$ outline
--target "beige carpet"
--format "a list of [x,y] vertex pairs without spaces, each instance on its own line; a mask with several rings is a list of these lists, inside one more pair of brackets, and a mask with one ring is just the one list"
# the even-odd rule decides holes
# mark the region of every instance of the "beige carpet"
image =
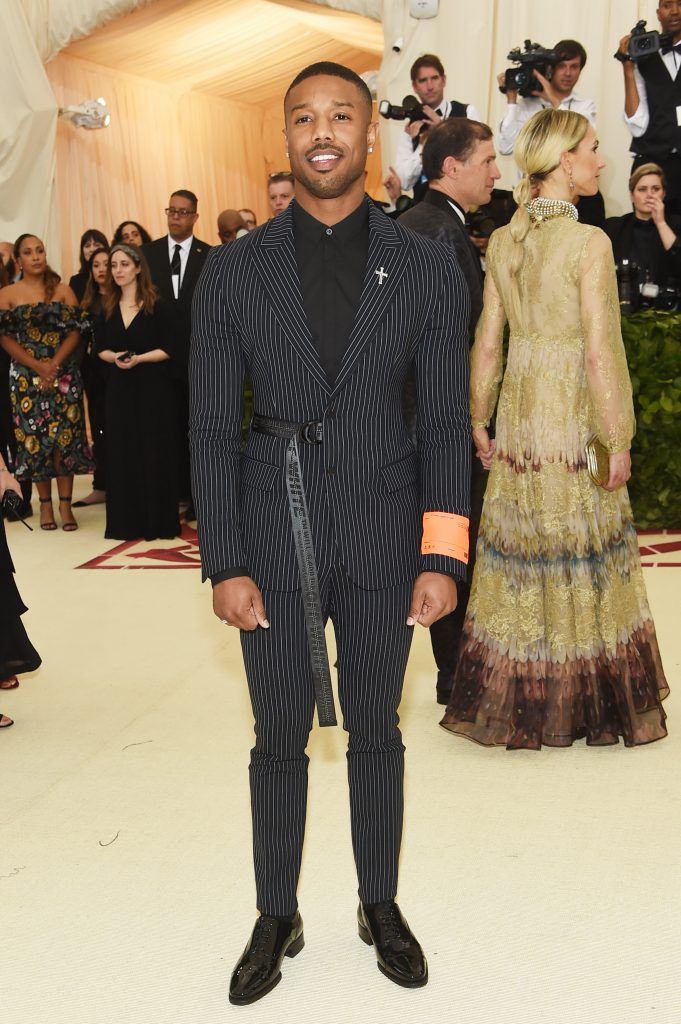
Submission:
[[285,961],[283,982],[266,1000],[238,1009],[227,1004],[227,980],[254,921],[247,772],[251,722],[237,634],[216,622],[197,571],[73,569],[115,546],[103,540],[103,509],[80,510],[78,534],[28,532],[19,523],[7,526],[20,589],[30,609],[24,622],[45,663],[14,692],[0,694],[0,708],[17,722],[0,736],[0,916],[3,950],[0,973],[0,1020],[5,1024],[208,1024],[240,1018],[254,1022],[406,1022],[410,1024],[679,1024],[681,1020],[681,797],[681,727],[674,712],[681,688],[678,567],[645,570],[672,696],[666,703],[671,737],[650,747],[550,750],[535,753],[483,749],[439,730],[429,638],[419,630],[410,663],[401,715],[409,768],[400,903],[429,956],[431,981],[425,990],[403,991],[385,980],[355,930],[356,882],[350,848],[343,734],[338,730],[314,731],[307,839],[300,894],[307,946],[297,959]]

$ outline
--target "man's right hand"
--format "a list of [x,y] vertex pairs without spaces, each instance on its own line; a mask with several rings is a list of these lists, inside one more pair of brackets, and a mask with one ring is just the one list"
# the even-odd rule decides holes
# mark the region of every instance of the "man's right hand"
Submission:
[[253,631],[259,626],[265,629],[270,628],[265,613],[264,604],[261,592],[253,580],[247,576],[239,576],[217,583],[213,589],[213,607],[215,615],[224,623],[246,631]]
[[[631,38],[631,33],[622,38],[619,43],[618,52],[624,55],[628,55],[629,51],[629,46],[632,36]],[[628,69],[633,72],[633,64],[631,61],[623,62],[623,67],[625,71]]]
[[[511,90],[507,89],[505,95],[509,104],[516,104],[518,99],[518,92],[515,90]],[[500,88],[505,87],[505,72],[501,72],[497,77],[498,84]]]
[[422,127],[426,124],[426,120],[416,120],[418,121],[408,122],[405,125],[405,132],[413,139],[418,137]]

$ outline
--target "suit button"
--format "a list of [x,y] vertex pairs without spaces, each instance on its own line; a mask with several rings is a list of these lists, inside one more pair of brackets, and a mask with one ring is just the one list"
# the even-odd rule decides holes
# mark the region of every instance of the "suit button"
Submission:
[[326,471],[327,475],[332,476],[336,474],[336,468],[333,466],[328,466]]

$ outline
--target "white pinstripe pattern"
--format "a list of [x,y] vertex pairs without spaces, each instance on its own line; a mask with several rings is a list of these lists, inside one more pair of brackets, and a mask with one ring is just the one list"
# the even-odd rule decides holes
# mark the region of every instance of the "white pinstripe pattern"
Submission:
[[[432,509],[469,516],[470,440],[468,408],[468,290],[454,256],[445,247],[410,232],[370,205],[368,259],[363,293],[336,382],[327,381],[306,322],[296,267],[291,209],[236,243],[212,250],[194,295],[190,368],[192,469],[204,578],[244,564],[265,595],[271,630],[241,635],[258,737],[250,765],[258,907],[266,913],[293,913],[304,828],[307,770],[305,747],[313,713],[313,694],[300,598],[298,572],[288,510],[284,472],[285,440],[253,432],[241,453],[242,386],[246,369],[253,380],[254,408],[260,414],[294,422],[324,420],[324,443],[299,447],[323,598],[336,628],[340,659],[339,694],[349,738],[348,760],[354,848],[363,900],[372,902],[395,895],[402,816],[403,751],[396,716],[409,643],[405,621],[412,581],[420,571],[446,571],[465,578],[465,565],[442,555],[420,556],[422,514]],[[401,395],[410,366],[414,367],[418,414],[417,456],[402,418]],[[381,266],[388,274],[381,285],[375,270]]]

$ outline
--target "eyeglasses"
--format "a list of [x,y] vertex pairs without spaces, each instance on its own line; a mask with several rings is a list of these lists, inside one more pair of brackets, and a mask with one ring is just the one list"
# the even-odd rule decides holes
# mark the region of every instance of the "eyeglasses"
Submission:
[[172,216],[187,217],[195,215],[195,210],[180,209],[173,207],[167,207],[164,212],[168,216]]

